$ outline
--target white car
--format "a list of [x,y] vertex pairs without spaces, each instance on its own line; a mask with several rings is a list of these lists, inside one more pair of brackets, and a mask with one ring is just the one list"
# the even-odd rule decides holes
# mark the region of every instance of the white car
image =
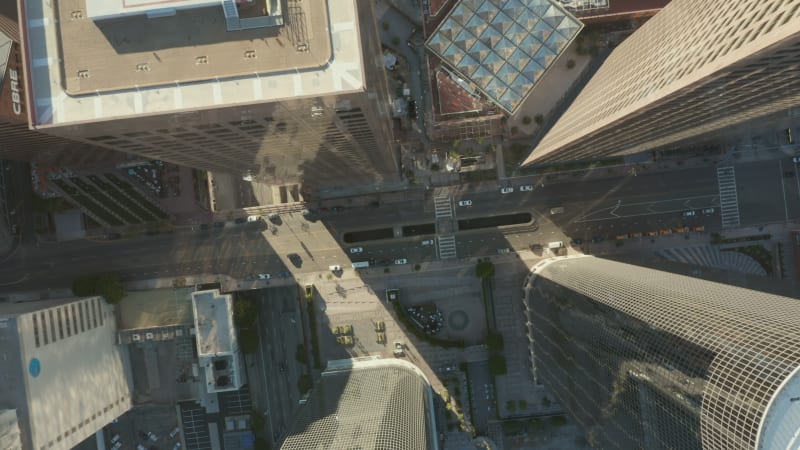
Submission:
[[358,254],[363,252],[363,247],[353,247],[348,251],[352,254]]
[[424,246],[429,246],[434,245],[434,240],[432,239],[427,239],[429,240],[425,240],[421,241],[421,245]]
[[394,262],[395,265],[404,265],[408,263],[407,259],[405,258],[398,258],[400,259],[396,259]]
[[261,217],[258,215],[251,215],[247,217],[247,222],[250,223],[257,222],[261,220]]
[[178,426],[171,431],[169,435],[171,439],[173,439],[179,434],[180,430],[180,429]]
[[800,156],[794,156],[792,159],[793,163],[800,163]]
[[534,186],[532,185],[522,185],[524,186],[520,186],[520,191],[523,192],[531,192],[534,190]]
[[691,210],[693,211],[685,211],[683,214],[684,217],[692,217],[696,216],[696,211],[695,211]]
[[258,279],[263,280],[269,280],[271,277],[271,275],[267,273],[257,274]]
[[462,200],[458,202],[458,205],[461,207],[465,207],[472,206],[472,201],[470,200]]
[[715,208],[706,208],[702,210],[702,213],[705,215],[710,215],[715,213]]
[[505,188],[501,188],[500,193],[503,194],[507,194],[515,192],[513,187],[503,187]]

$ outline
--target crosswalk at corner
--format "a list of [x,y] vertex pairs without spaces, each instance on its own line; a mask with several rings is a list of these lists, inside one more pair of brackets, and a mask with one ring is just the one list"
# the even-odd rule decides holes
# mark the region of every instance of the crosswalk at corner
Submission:
[[735,171],[733,167],[728,166],[726,167],[718,167],[717,170],[722,226],[724,228],[731,228],[740,226],[740,215],[738,205],[738,199],[735,176]]
[[454,235],[449,235],[445,236],[437,236],[439,257],[441,259],[455,258],[457,256],[456,251],[456,243]]
[[448,194],[444,195],[434,197],[435,218],[438,219],[449,218],[453,217],[453,211],[452,196]]

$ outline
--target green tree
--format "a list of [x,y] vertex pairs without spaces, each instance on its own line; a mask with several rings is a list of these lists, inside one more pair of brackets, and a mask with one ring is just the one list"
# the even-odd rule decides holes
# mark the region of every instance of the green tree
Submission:
[[243,353],[247,354],[251,354],[255,353],[258,349],[259,343],[258,336],[257,332],[255,328],[239,328],[239,343],[240,349]]
[[272,447],[270,443],[265,439],[260,437],[256,437],[254,443],[254,450],[272,450]]
[[536,114],[534,117],[534,122],[538,125],[542,125],[544,119],[542,115],[543,114]]
[[237,327],[242,328],[247,328],[255,325],[259,311],[259,305],[257,300],[247,295],[239,295],[234,302],[234,322]]
[[491,354],[489,358],[488,362],[490,374],[497,376],[498,375],[505,375],[507,372],[507,368],[506,361],[503,355],[497,354]]
[[77,296],[88,296],[99,295],[104,297],[107,303],[112,304],[118,303],[124,298],[125,293],[121,278],[119,274],[110,273],[106,274],[85,275],[77,278],[73,281],[72,288],[73,294]]
[[490,352],[502,352],[504,347],[504,340],[502,334],[498,333],[488,333],[486,340],[486,344]]
[[296,350],[295,358],[299,363],[303,364],[307,364],[308,362],[308,358],[307,353],[305,348],[302,344],[298,344]]
[[390,28],[390,26],[389,22],[385,21],[383,22],[382,23],[382,27],[384,31],[388,31]]
[[312,389],[313,383],[311,377],[307,374],[302,374],[299,378],[297,382],[297,387],[301,395],[305,394],[307,392]]
[[493,264],[489,261],[479,261],[476,266],[476,277],[483,279],[493,277],[495,272],[495,268]]
[[572,69],[574,68],[576,64],[574,60],[573,59],[569,59],[566,64],[566,66],[568,69]]
[[529,125],[533,122],[532,121],[531,117],[526,115],[527,116],[523,116],[522,121],[523,124],[525,125]]
[[265,420],[263,415],[254,410],[250,413],[250,428],[254,433],[258,433],[264,430],[265,426]]

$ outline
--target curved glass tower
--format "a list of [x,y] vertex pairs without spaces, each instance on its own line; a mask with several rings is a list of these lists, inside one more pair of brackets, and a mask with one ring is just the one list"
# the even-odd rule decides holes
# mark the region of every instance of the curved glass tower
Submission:
[[301,410],[280,450],[391,450],[395,449],[412,450],[437,450],[432,394],[428,381],[420,370],[409,362],[393,359],[364,359],[358,360],[347,360],[342,367],[324,372],[320,381],[315,385],[305,406]]
[[797,448],[800,427],[800,300],[593,257],[579,257],[548,260],[535,268],[525,288],[533,375],[550,388],[571,416],[586,430],[591,444],[597,448],[644,449],[746,449]]

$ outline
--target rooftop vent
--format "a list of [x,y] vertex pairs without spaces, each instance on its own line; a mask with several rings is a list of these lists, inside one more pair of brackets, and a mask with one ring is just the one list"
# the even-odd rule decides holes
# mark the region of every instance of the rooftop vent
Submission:
[[247,59],[255,59],[256,57],[256,51],[254,50],[249,50],[244,52],[244,58]]
[[196,65],[199,65],[208,64],[208,57],[206,56],[197,56],[195,61]]

